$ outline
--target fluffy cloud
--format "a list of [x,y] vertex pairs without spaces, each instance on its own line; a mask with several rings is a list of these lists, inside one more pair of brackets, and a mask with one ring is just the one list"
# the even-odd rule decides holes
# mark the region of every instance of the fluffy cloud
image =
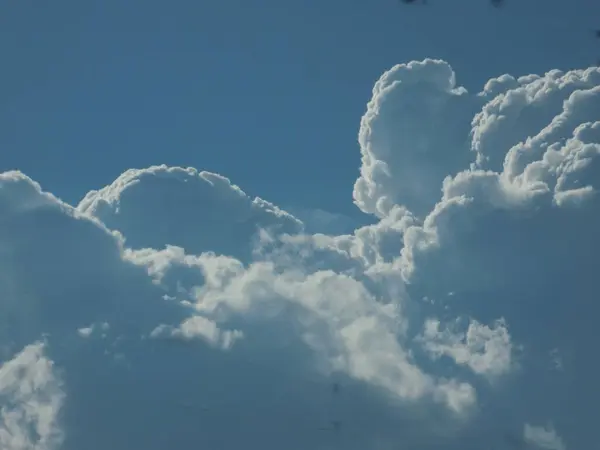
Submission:
[[499,320],[491,328],[479,323],[475,320],[470,323],[465,333],[455,332],[450,329],[440,331],[440,320],[430,319],[425,322],[425,328],[421,339],[426,350],[434,359],[445,355],[451,358],[458,364],[467,366],[476,373],[491,376],[500,375],[511,369],[512,349],[510,336],[503,321]]
[[53,364],[44,354],[45,349],[43,343],[35,343],[27,346],[11,360],[6,362],[0,366],[0,436],[0,447],[7,450],[49,450],[58,449],[62,441],[63,436],[59,424],[59,414],[64,398],[64,394],[59,376],[55,372]]
[[524,428],[524,435],[525,441],[541,449],[554,450],[565,450],[566,447],[560,436],[559,437],[553,427],[543,427],[526,424]]
[[121,231],[127,238],[127,245],[132,248],[142,248],[147,247],[160,248],[166,244],[181,246],[194,253],[209,251],[240,257],[247,257],[251,237],[255,234],[258,228],[270,228],[282,232],[293,233],[301,230],[302,223],[285,211],[258,197],[252,199],[237,186],[221,175],[204,171],[200,172],[193,168],[167,167],[163,165],[140,170],[132,169],[125,172],[110,185],[99,190],[89,192],[78,206],[78,210],[98,218],[111,229]]
[[383,74],[373,87],[373,95],[367,106],[367,111],[361,121],[359,136],[362,158],[361,175],[354,187],[354,201],[361,210],[382,217],[388,215],[395,205],[404,206],[416,214],[426,214],[439,198],[441,185],[444,177],[461,169],[468,163],[469,154],[467,137],[469,130],[469,122],[479,102],[468,95],[465,88],[456,86],[455,75],[451,67],[444,61],[427,59],[421,62],[416,61],[397,65]]
[[[125,248],[127,238],[109,230],[98,220],[41,191],[40,186],[19,172],[11,172],[0,175],[0,210],[2,214],[2,279],[1,288],[2,346],[5,360],[9,362],[20,349],[44,335],[48,343],[46,352],[63,375],[66,391],[60,422],[64,436],[61,448],[130,448],[132,440],[148,450],[203,439],[232,448],[242,439],[273,446],[292,448],[290,436],[298,449],[320,445],[327,436],[321,429],[335,419],[366,420],[365,429],[352,439],[352,445],[369,447],[376,441],[393,442],[401,437],[397,428],[383,429],[376,419],[363,417],[369,410],[386,423],[394,420],[411,421],[405,406],[422,400],[430,408],[441,408],[449,418],[466,411],[476,399],[472,386],[461,380],[434,376],[418,367],[399,340],[403,325],[394,305],[380,303],[358,280],[330,269],[306,273],[301,266],[282,266],[266,250],[260,260],[247,265],[235,258],[212,253],[188,254],[180,247],[167,246],[161,250]],[[363,413],[345,418],[336,398],[331,396],[331,382],[341,379],[346,387],[343,398]],[[28,433],[26,424],[6,417],[11,436]],[[236,433],[228,433],[226,417],[236,410]],[[422,443],[435,438],[414,432],[409,439]],[[383,402],[386,397],[405,404],[399,410]],[[272,433],[272,427],[281,427],[286,433]],[[41,437],[31,445],[45,445]],[[290,427],[290,421],[298,421],[298,427]],[[201,417],[206,426],[195,425]]]
[[224,331],[220,330],[214,322],[202,316],[194,316],[182,322],[180,326],[176,327],[165,325],[160,325],[151,332],[150,336],[158,338],[165,337],[176,338],[189,340],[200,337],[211,344],[228,350],[236,340],[243,337],[243,333],[237,330],[230,331],[228,330]]
[[[313,228],[259,197],[253,200],[223,176],[191,169],[160,167],[127,171],[108,187],[88,193],[76,208],[63,203],[19,171],[0,174],[0,390],[3,403],[0,442],[7,449],[155,449],[194,446],[237,448],[248,443],[261,448],[329,448],[333,442],[346,449],[391,449],[402,445],[416,449],[513,448],[526,445],[549,449],[588,448],[594,443],[594,411],[600,401],[595,384],[600,368],[593,358],[596,340],[595,264],[598,247],[598,155],[600,151],[599,71],[594,69],[516,78],[506,75],[490,81],[478,95],[456,86],[453,69],[443,61],[426,60],[392,67],[376,84],[358,135],[364,162],[354,189],[355,203],[378,221],[342,235],[313,234]],[[554,423],[552,427],[536,427],[532,423]]]
[[[541,77],[503,78],[490,83],[478,97],[488,101],[473,121],[472,143],[475,159],[471,167],[446,178],[442,185],[442,196],[423,221],[404,227],[402,255],[392,265],[402,271],[411,297],[435,299],[457,314],[467,314],[488,322],[504,316],[512,334],[523,346],[522,363],[523,379],[543,379],[510,400],[519,414],[538,416],[549,414],[560,418],[557,423],[568,422],[563,412],[567,401],[570,410],[591,410],[600,398],[590,392],[593,381],[599,374],[600,367],[590,359],[594,347],[593,318],[600,312],[594,299],[597,287],[593,269],[597,262],[599,211],[597,192],[600,169],[600,71],[596,68],[565,73],[553,71]],[[585,416],[578,424],[570,427],[575,448],[588,445],[592,426]],[[546,377],[556,351],[569,357],[563,360],[566,374]],[[459,353],[455,339],[446,334],[447,344],[433,346],[436,352],[456,357]],[[433,325],[429,333],[437,339],[441,336]],[[574,377],[586,382],[574,388]]]
[[[400,398],[418,399],[428,394],[460,412],[474,401],[474,393],[468,384],[445,380],[436,381],[416,367],[398,341],[402,328],[395,304],[378,302],[363,284],[351,277],[328,270],[305,275],[300,268],[288,269],[281,273],[276,265],[270,262],[257,262],[245,269],[237,260],[225,260],[221,257],[202,255],[196,262],[204,276],[204,284],[194,290],[194,306],[197,311],[220,322],[249,324],[255,321],[271,333],[276,329],[280,337],[285,338],[286,328],[295,327],[298,335],[313,351],[328,370],[344,371],[355,378],[386,388]],[[191,337],[194,327],[202,330],[208,326],[207,319],[202,316],[184,322],[179,333]],[[210,336],[218,336],[217,328],[211,326]],[[260,332],[250,327],[249,332],[258,337]],[[198,331],[198,335],[205,335],[205,331]]]

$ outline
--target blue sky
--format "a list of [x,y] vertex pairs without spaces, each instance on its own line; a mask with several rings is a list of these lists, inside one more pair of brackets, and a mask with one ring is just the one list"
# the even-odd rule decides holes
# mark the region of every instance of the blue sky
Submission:
[[427,5],[400,6],[395,0],[275,2],[219,1],[165,3],[109,0],[102,2],[4,2],[0,8],[0,254],[0,448],[10,450],[159,450],[164,448],[359,449],[464,450],[469,448],[571,450],[595,448],[600,365],[596,360],[597,281],[600,169],[600,94],[599,43],[593,36],[600,8],[593,0],[510,2],[498,10],[479,0],[429,0]]

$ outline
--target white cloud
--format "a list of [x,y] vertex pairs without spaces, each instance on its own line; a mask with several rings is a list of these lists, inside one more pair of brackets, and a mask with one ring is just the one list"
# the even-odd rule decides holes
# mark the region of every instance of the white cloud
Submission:
[[426,214],[439,198],[441,183],[445,176],[456,172],[468,164],[469,152],[466,138],[469,130],[469,121],[480,102],[478,98],[470,97],[465,88],[456,85],[454,71],[445,61],[427,59],[421,62],[414,61],[407,64],[400,64],[385,72],[376,83],[365,114],[361,121],[359,140],[362,156],[361,175],[354,187],[354,201],[362,211],[385,217],[395,205],[404,206],[417,215]]
[[[487,323],[504,316],[513,336],[523,345],[522,374],[513,380],[529,380],[531,385],[511,397],[512,407],[523,416],[544,414],[560,418],[557,423],[567,420],[563,412],[565,408],[591,410],[599,403],[600,397],[591,393],[593,380],[600,374],[600,366],[590,360],[595,340],[593,319],[600,311],[594,300],[597,284],[592,268],[597,265],[598,233],[600,218],[597,191],[600,178],[600,125],[599,119],[600,71],[595,68],[565,73],[554,71],[540,77],[525,77],[505,84],[496,97],[489,93],[479,97],[489,101],[473,123],[473,149],[478,160],[472,167],[445,179],[441,199],[421,223],[416,223],[404,230],[402,256],[392,264],[404,273],[412,297],[442,299],[449,290],[455,294],[446,303],[455,314],[467,314]],[[569,357],[569,369],[548,377],[548,352],[557,348]],[[577,424],[571,426],[570,439],[583,445],[591,439],[591,421],[584,416]]]
[[271,228],[284,232],[297,232],[303,227],[300,221],[271,203],[257,197],[253,199],[226,178],[218,174],[189,168],[169,167],[163,165],[142,169],[131,169],[125,172],[110,185],[99,190],[89,192],[76,208],[99,219],[110,228],[121,231],[127,239],[127,245],[132,248],[142,248],[146,247],[161,248],[167,244],[181,246],[194,253],[209,251],[240,257],[246,257],[252,239],[258,228]]
[[[63,373],[68,395],[62,414],[63,449],[129,448],[132,441],[147,449],[164,448],[161,429],[172,429],[171,435],[211,439],[226,446],[235,446],[240,434],[256,443],[265,442],[273,423],[289,427],[290,413],[300,425],[271,442],[277,449],[294,436],[296,448],[317,447],[323,438],[318,429],[345,412],[331,411],[330,386],[334,375],[348,386],[343,396],[359,411],[371,411],[383,420],[416,421],[407,414],[408,405],[423,403],[424,408],[440,408],[448,418],[470,406],[476,397],[472,387],[465,381],[441,378],[420,369],[401,341],[405,320],[390,299],[376,297],[360,280],[329,267],[305,271],[301,260],[276,256],[266,249],[258,261],[246,265],[235,258],[210,253],[188,254],[180,247],[166,246],[162,250],[125,248],[119,234],[112,233],[101,223],[40,190],[39,186],[17,171],[0,175],[1,239],[3,245],[0,317],[7,318],[0,343],[10,349],[44,335],[53,360]],[[390,442],[399,436],[397,428],[381,429],[376,420],[361,418],[367,422],[353,444],[368,448],[376,440]],[[195,416],[182,417],[182,404],[210,404],[210,413],[198,411],[214,426],[197,428]],[[216,419],[233,407],[242,421],[236,432],[223,435],[225,423]],[[336,262],[361,270],[349,254],[339,253]],[[418,443],[433,438],[415,430],[411,439]],[[155,338],[163,333],[179,339],[148,339],[156,329]],[[289,253],[296,250],[293,237],[286,236]],[[382,401],[385,397],[401,403],[395,408]],[[339,240],[324,236],[323,244]]]
[[[480,95],[488,101],[479,113],[474,116],[472,135],[472,148],[475,152],[478,166],[502,172],[508,149],[515,148],[508,153],[520,153],[528,148],[538,148],[528,153],[536,158],[547,144],[569,137],[561,133],[561,128],[569,134],[568,128],[561,124],[569,114],[570,106],[563,103],[569,98],[571,103],[578,95],[585,94],[599,85],[599,75],[596,67],[590,69],[565,73],[558,70],[551,71],[543,76],[531,75],[517,78],[507,75],[489,81]],[[545,130],[538,138],[529,142],[540,130]],[[586,108],[589,119],[593,117],[593,110]],[[573,117],[577,124],[585,123],[580,118]]]
[[[33,352],[47,376],[39,418],[22,406],[2,417],[3,439],[24,439],[36,420],[60,450],[143,448],[147,450],[194,445],[224,448],[255,447],[298,449],[328,447],[327,436],[319,430],[337,419],[343,424],[338,443],[345,449],[396,448],[399,443],[421,450],[479,448],[491,443],[505,446],[527,424],[552,419],[571,448],[589,448],[595,437],[594,413],[600,400],[595,385],[600,369],[593,357],[597,340],[596,264],[598,247],[598,155],[600,151],[599,70],[492,79],[477,96],[456,86],[454,71],[443,61],[426,60],[393,67],[377,83],[361,125],[359,140],[363,157],[360,177],[354,188],[354,200],[362,210],[377,217],[377,222],[341,235],[314,234],[302,222],[264,200],[250,198],[223,176],[191,169],[160,167],[127,171],[111,185],[88,194],[76,209],[58,200],[20,172],[0,173],[0,354],[4,362],[0,374],[12,373],[11,395],[29,385],[14,362]],[[551,430],[527,426],[522,439],[550,443]],[[564,364],[559,372],[550,368],[552,354],[559,354]],[[447,326],[466,316],[472,318],[464,327]],[[17,356],[22,348],[44,337],[46,345],[30,347]],[[341,393],[331,393],[334,380],[344,385]],[[514,350],[521,348],[516,372]]]
[[39,338],[41,333],[56,335],[70,334],[91,324],[106,322],[121,332],[127,327],[145,327],[144,320],[125,323],[132,311],[143,305],[145,310],[168,315],[169,306],[159,299],[163,291],[155,286],[145,270],[123,259],[122,241],[119,235],[111,232],[98,221],[80,213],[70,206],[40,190],[40,186],[19,172],[0,173],[0,243],[2,250],[0,254],[0,308],[1,314],[0,341],[19,348]]
[[[287,268],[282,273],[273,262],[257,262],[245,268],[235,259],[205,254],[197,258],[179,255],[179,259],[192,258],[204,276],[203,286],[194,289],[194,307],[201,314],[183,323],[175,335],[188,338],[195,334],[202,335],[211,342],[230,341],[229,334],[223,336],[217,325],[203,316],[211,317],[217,322],[254,324],[277,330],[280,339],[294,329],[315,352],[328,370],[342,370],[359,379],[387,389],[399,397],[412,400],[429,395],[444,402],[459,412],[473,404],[475,397],[473,390],[467,384],[438,380],[422,372],[411,360],[398,341],[402,328],[402,317],[398,315],[394,303],[379,303],[363,284],[351,277],[328,270],[305,274],[301,267]],[[247,332],[243,330],[234,332],[252,337],[254,331],[251,327]],[[171,331],[162,326],[154,334],[158,336]],[[453,398],[453,389],[460,390],[460,395]]]
[[510,336],[504,322],[500,320],[489,327],[474,320],[470,322],[466,332],[462,333],[448,328],[440,331],[440,320],[428,319],[425,324],[423,335],[419,339],[427,352],[434,358],[445,356],[452,358],[458,365],[466,365],[474,372],[482,375],[495,376],[503,374],[511,369],[512,347]]
[[11,360],[6,362],[0,366],[0,448],[7,450],[51,450],[59,448],[63,438],[59,423],[59,413],[64,401],[64,395],[60,378],[56,375],[53,362],[44,355],[44,344],[36,343],[27,346]]
[[110,326],[108,323],[105,322],[100,324],[92,324],[91,326],[85,327],[80,328],[77,330],[79,335],[84,338],[89,338],[93,333],[100,332],[102,337],[106,337],[106,332],[109,330]]
[[202,316],[194,316],[184,321],[177,327],[166,325],[160,325],[151,332],[150,336],[158,338],[176,338],[186,340],[197,338],[203,339],[212,345],[219,347],[226,350],[232,347],[236,340],[243,338],[243,333],[237,330],[220,330],[214,322]]
[[561,438],[556,432],[552,426],[545,427],[539,426],[533,426],[525,423],[523,435],[524,434],[525,441],[541,449],[550,450],[568,450]]

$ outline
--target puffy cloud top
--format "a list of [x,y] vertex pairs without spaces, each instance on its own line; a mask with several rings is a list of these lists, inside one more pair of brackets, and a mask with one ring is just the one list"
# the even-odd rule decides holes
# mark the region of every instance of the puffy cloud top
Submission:
[[419,215],[427,213],[439,198],[441,182],[446,176],[454,173],[464,167],[469,157],[467,136],[470,119],[478,102],[469,96],[465,88],[456,86],[455,75],[451,67],[444,61],[427,59],[421,62],[416,61],[397,65],[383,74],[373,87],[373,95],[367,106],[367,111],[361,121],[359,140],[362,156],[361,175],[354,187],[354,201],[362,211],[382,217],[388,214],[394,206],[402,206]]
[[257,197],[252,199],[237,186],[224,176],[206,171],[199,172],[193,168],[168,167],[163,165],[140,170],[132,169],[125,172],[110,185],[99,190],[89,192],[76,209],[98,218],[110,228],[121,231],[127,239],[127,245],[133,248],[153,247],[160,248],[166,244],[182,246],[191,252],[213,251],[218,253],[246,258],[251,238],[259,228],[273,228],[281,232],[293,233],[301,230],[303,223],[271,203]]

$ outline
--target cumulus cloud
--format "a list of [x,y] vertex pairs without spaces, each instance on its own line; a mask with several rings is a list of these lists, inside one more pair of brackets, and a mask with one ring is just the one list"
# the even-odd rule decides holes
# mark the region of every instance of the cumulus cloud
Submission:
[[381,217],[385,216],[397,205],[406,207],[415,214],[426,214],[439,198],[441,183],[446,176],[454,173],[464,167],[469,157],[467,136],[469,129],[469,121],[475,111],[478,101],[469,96],[466,89],[457,85],[454,71],[446,61],[427,59],[397,65],[383,74],[374,86],[372,97],[367,106],[367,110],[361,121],[359,139],[362,157],[361,174],[354,187],[354,201],[361,210]]
[[303,225],[298,219],[269,202],[257,197],[253,199],[222,175],[204,171],[200,172],[193,168],[168,167],[163,165],[142,169],[130,169],[117,178],[112,184],[97,191],[90,191],[79,204],[77,209],[98,218],[109,228],[120,231],[126,236],[128,248],[161,248],[167,244],[181,246],[194,253],[209,251],[245,258],[249,250],[250,239],[259,228],[270,228],[283,232],[291,233],[300,231]]
[[503,321],[499,320],[491,327],[481,324],[474,320],[470,322],[465,333],[457,332],[449,328],[440,331],[440,321],[435,319],[426,320],[423,334],[420,338],[426,351],[435,359],[445,355],[451,358],[458,364],[468,366],[471,370],[478,374],[493,376],[502,374],[511,369],[512,349],[510,336]]
[[[302,266],[279,265],[266,249],[261,259],[247,265],[234,257],[212,253],[188,254],[180,247],[133,249],[125,247],[128,237],[109,229],[97,219],[42,191],[39,185],[17,171],[0,176],[2,243],[2,345],[8,354],[44,335],[48,342],[48,354],[63,374],[66,390],[61,422],[64,439],[61,448],[129,448],[132,440],[149,449],[201,439],[231,447],[243,439],[275,447],[302,448],[321,445],[325,436],[318,430],[337,417],[337,401],[329,396],[334,376],[352,387],[344,397],[360,411],[373,411],[382,421],[410,420],[404,407],[397,410],[383,401],[387,397],[406,404],[423,401],[452,415],[464,412],[476,399],[471,385],[461,380],[441,378],[421,370],[396,338],[402,323],[392,304],[381,304],[358,280],[330,269],[307,273]],[[366,420],[364,431],[352,439],[353,445],[370,446],[376,439],[391,443],[400,436],[395,428],[384,430],[374,418]],[[229,433],[221,417],[229,415],[235,410],[239,421],[235,433]],[[410,439],[419,442],[434,439],[416,431]],[[207,426],[195,426],[200,416]],[[271,433],[273,426],[282,427],[280,433]],[[295,419],[299,427],[289,427]]]
[[[480,115],[473,122],[472,136],[475,159],[471,167],[445,179],[441,198],[424,220],[405,229],[402,256],[394,262],[408,283],[411,296],[443,299],[448,291],[455,294],[444,302],[456,312],[471,315],[487,322],[503,316],[510,327],[511,333],[523,346],[523,369],[528,380],[543,379],[512,399],[514,409],[525,415],[550,414],[560,418],[557,423],[567,420],[562,411],[567,401],[570,409],[591,410],[600,399],[589,391],[592,381],[599,373],[600,367],[588,357],[593,351],[593,319],[599,311],[594,298],[597,286],[593,272],[597,260],[599,215],[598,190],[600,153],[599,118],[600,71],[596,68],[563,73],[554,70],[541,77],[525,77],[515,80],[504,79],[504,86],[491,95],[489,85],[480,97],[488,101]],[[576,426],[570,425],[573,440],[583,445],[590,440],[591,423],[584,417]],[[565,372],[562,376],[545,377],[551,362],[551,351],[569,356],[561,361]],[[588,387],[573,387],[573,377],[586,378]]]
[[57,450],[62,442],[63,435],[59,423],[59,415],[64,399],[64,395],[60,378],[55,370],[53,362],[46,357],[43,343],[38,342],[27,346],[12,359],[0,365],[0,445],[1,449],[12,450]]
[[[245,335],[268,340],[261,328],[281,339],[293,340],[297,337],[312,350],[320,365],[327,371],[341,371],[361,380],[389,390],[400,398],[411,400],[427,396],[446,404],[458,412],[471,405],[476,398],[470,385],[452,380],[438,380],[422,371],[415,365],[398,340],[403,325],[394,303],[378,301],[361,282],[347,275],[324,269],[307,274],[302,266],[279,266],[276,260],[258,261],[246,267],[237,259],[209,254],[197,256],[185,255],[181,251],[170,253],[172,260],[161,266],[160,280],[170,276],[170,270],[177,270],[182,259],[198,269],[203,279],[202,286],[192,286],[190,298],[186,301],[199,315],[188,319],[176,330],[162,326],[153,331],[153,337],[199,337],[228,349],[235,340]],[[234,324],[242,330],[221,331],[217,323]],[[137,260],[139,264],[153,264],[146,258]],[[131,254],[132,260],[136,260],[136,254]]]
[[[428,60],[394,66],[378,80],[360,126],[361,173],[354,187],[354,202],[377,222],[340,233],[317,229],[261,198],[252,199],[221,174],[162,166],[127,171],[111,185],[87,194],[77,207],[66,204],[20,172],[0,173],[0,395],[3,399],[0,443],[8,449],[154,449],[205,446],[211,448],[330,448],[334,440],[344,449],[391,449],[402,445],[416,449],[513,448],[525,444],[551,449],[587,448],[594,442],[594,412],[600,400],[595,385],[600,367],[594,360],[596,303],[595,260],[598,247],[598,155],[600,151],[599,70],[593,69],[520,77],[505,75],[488,83],[475,95],[456,85],[454,71],[445,61]],[[529,424],[554,423],[558,431]],[[559,354],[561,371],[554,369]]]

